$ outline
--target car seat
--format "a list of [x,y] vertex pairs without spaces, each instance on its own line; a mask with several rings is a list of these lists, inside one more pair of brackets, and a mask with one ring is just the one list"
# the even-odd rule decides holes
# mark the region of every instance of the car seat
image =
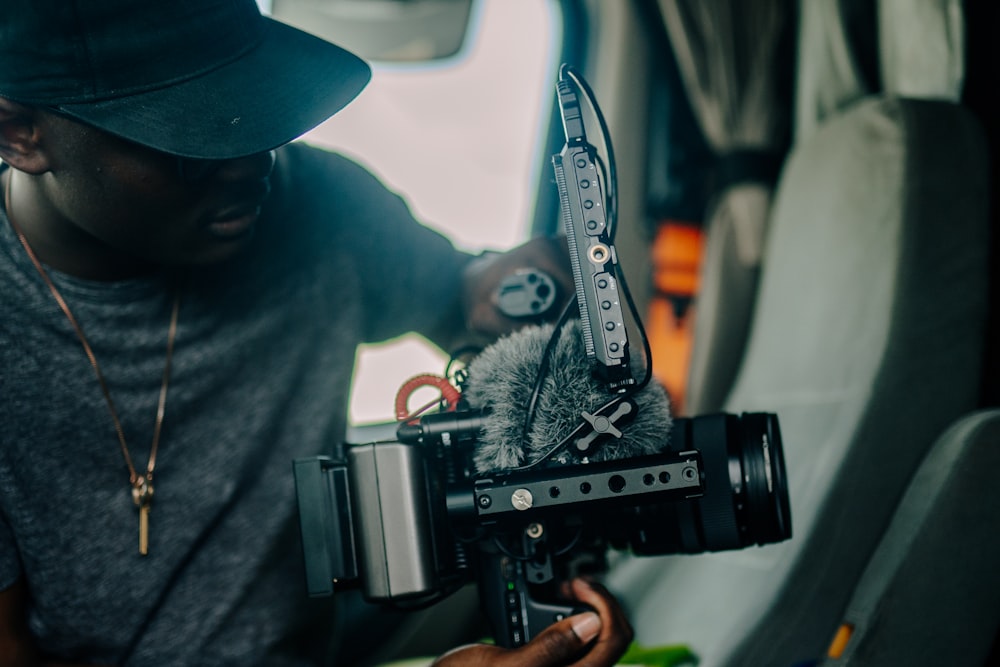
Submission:
[[[909,0],[798,1],[797,13],[793,124],[794,141],[801,141],[817,130],[826,120],[861,99],[877,93],[902,97],[959,101],[966,78],[965,12],[963,0],[939,0],[913,3]],[[769,189],[746,185],[739,218],[714,220],[707,228],[702,263],[684,406],[686,414],[720,410],[728,395],[745,351],[750,319],[759,284],[760,246],[764,243]],[[662,4],[680,4],[693,12],[698,3],[684,0],[662,0]],[[780,119],[784,110],[777,108],[768,111],[758,110],[757,116],[772,114]],[[759,167],[755,171],[761,184],[773,184]],[[725,55],[719,54],[717,66],[724,70]],[[755,4],[769,6],[781,4],[769,1]],[[715,19],[725,22],[723,11]]]
[[975,412],[957,421],[936,443],[916,473],[896,511],[891,524],[866,569],[843,616],[843,623],[822,667],[865,667],[932,664],[985,666],[1000,619],[1000,535],[996,523],[996,512],[1000,505],[1000,486],[996,482],[996,471],[1000,469],[1000,409]]
[[724,408],[729,412],[762,411],[777,413],[782,427],[791,498],[793,538],[778,545],[712,554],[621,559],[607,580],[629,608],[639,641],[645,645],[688,644],[699,657],[701,667],[720,665],[783,666],[815,661],[824,654],[859,579],[913,473],[938,434],[955,419],[976,407],[987,289],[987,163],[982,131],[967,110],[948,102],[870,97],[833,116],[792,150],[778,184],[746,354]]

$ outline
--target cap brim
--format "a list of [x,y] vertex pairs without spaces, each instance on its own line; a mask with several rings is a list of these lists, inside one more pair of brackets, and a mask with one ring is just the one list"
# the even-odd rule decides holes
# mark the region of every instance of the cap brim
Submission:
[[229,159],[267,151],[294,140],[321,123],[345,106],[359,94],[371,78],[371,70],[363,60],[342,48],[269,18],[265,18],[264,37],[258,45],[238,59],[197,77],[158,90],[92,103],[59,105],[59,110],[88,124],[134,142],[177,156],[207,159]]

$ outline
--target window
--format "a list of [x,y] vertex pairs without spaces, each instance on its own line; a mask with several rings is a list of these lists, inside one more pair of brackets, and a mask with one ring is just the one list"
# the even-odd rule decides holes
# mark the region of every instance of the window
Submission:
[[[418,218],[449,236],[459,247],[471,251],[511,248],[528,238],[540,169],[548,167],[543,145],[551,106],[560,47],[558,10],[556,0],[477,0],[474,4],[470,29],[460,53],[448,59],[417,65],[373,64],[373,81],[357,100],[306,137],[310,142],[344,152],[371,168],[392,188],[405,196]],[[349,418],[354,425],[394,419],[393,404],[398,387],[418,373],[443,373],[448,359],[420,336],[410,335],[383,344],[366,346],[358,353]]]

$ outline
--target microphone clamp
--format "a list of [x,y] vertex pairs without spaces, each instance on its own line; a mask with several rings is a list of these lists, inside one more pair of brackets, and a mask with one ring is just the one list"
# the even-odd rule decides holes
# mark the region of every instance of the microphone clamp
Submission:
[[637,405],[632,399],[622,399],[617,405],[616,409],[608,416],[603,415],[599,409],[594,415],[586,411],[581,411],[581,417],[590,427],[590,432],[583,436],[574,440],[575,453],[580,456],[591,456],[597,449],[605,436],[620,439],[624,436],[621,429],[633,420],[637,412]]

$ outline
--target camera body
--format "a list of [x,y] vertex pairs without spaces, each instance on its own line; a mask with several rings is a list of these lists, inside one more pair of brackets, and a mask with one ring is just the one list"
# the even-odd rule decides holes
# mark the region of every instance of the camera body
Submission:
[[309,594],[330,596],[338,586],[360,586],[367,600],[404,607],[433,603],[467,583],[476,582],[497,643],[509,647],[524,644],[550,624],[575,612],[574,603],[559,599],[558,584],[576,573],[602,570],[608,549],[626,549],[640,555],[717,551],[779,541],[791,536],[787,491],[777,418],[772,414],[714,415],[675,420],[661,453],[598,463],[551,463],[545,468],[475,475],[471,462],[478,432],[489,415],[473,410],[428,415],[399,428],[396,440],[349,446],[342,460],[322,457],[294,461]]
[[[641,324],[619,266],[613,241],[617,207],[613,152],[603,118],[588,85],[571,68],[562,67],[556,91],[567,144],[552,160],[576,293],[582,351],[577,361],[613,400],[594,411],[574,389],[560,398],[579,425],[540,459],[515,469],[477,474],[473,463],[477,442],[491,415],[468,407],[460,396],[446,407],[453,409],[402,422],[391,440],[348,446],[342,459],[316,458],[294,461],[309,594],[332,595],[335,586],[360,585],[367,600],[407,607],[431,604],[474,580],[499,646],[521,646],[550,624],[576,611],[573,602],[559,598],[560,583],[576,574],[603,570],[609,548],[650,555],[726,550],[781,541],[791,536],[788,494],[778,421],[772,413],[719,414],[671,420],[664,414],[662,447],[656,436],[641,456],[603,459],[594,455],[611,438],[622,438],[638,412],[637,400],[651,376],[651,354],[644,334],[646,371],[641,383],[634,378],[623,302]],[[515,316],[532,316],[549,306],[528,296],[540,273],[503,282],[496,300]],[[520,446],[525,440],[559,332],[570,312],[568,305],[540,359],[534,362],[535,389],[529,399]],[[587,139],[578,90],[584,93],[599,121],[608,157],[606,166]],[[551,288],[533,296],[553,296]]]

